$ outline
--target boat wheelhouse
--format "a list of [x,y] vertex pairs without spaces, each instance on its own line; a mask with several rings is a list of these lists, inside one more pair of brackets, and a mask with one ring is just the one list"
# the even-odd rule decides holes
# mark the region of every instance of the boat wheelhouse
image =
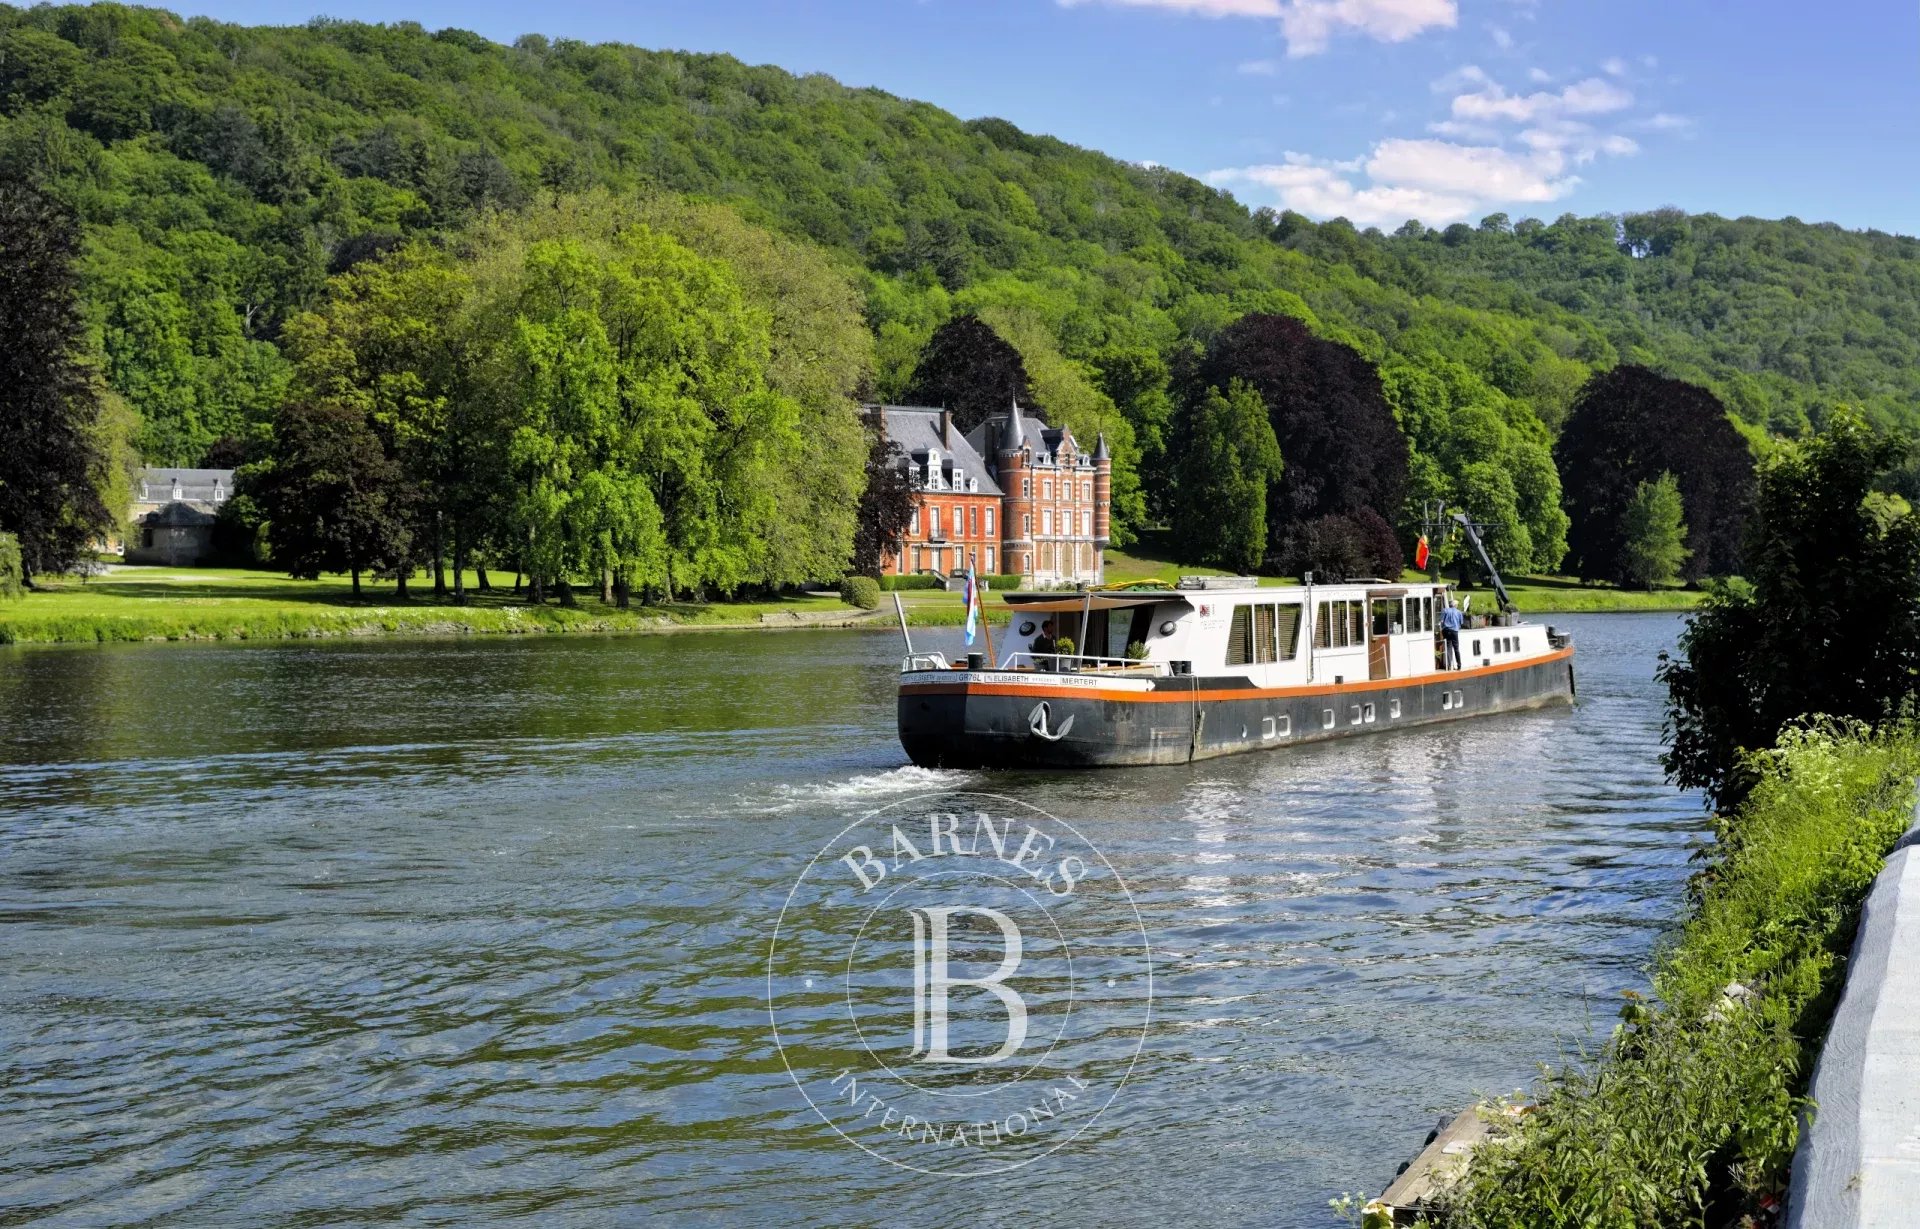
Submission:
[[1449,669],[1441,627],[1449,587],[1432,583],[1355,582],[1262,587],[1252,578],[1187,578],[1176,588],[1129,588],[1004,595],[1010,618],[997,663],[978,653],[959,663],[909,649],[899,682],[898,727],[903,746],[915,764],[934,767],[1088,766],[1166,764],[1570,701],[1573,695],[1572,641],[1551,628],[1518,620],[1507,601],[1492,617],[1470,618],[1459,634],[1461,661]]

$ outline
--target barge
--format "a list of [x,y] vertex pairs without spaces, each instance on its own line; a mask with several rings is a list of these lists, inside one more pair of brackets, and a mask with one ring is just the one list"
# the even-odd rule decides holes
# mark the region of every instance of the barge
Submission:
[[1499,594],[1499,609],[1488,617],[1462,616],[1457,663],[1447,654],[1443,626],[1453,593],[1445,583],[1355,580],[1337,584],[1262,586],[1253,578],[1185,578],[1176,586],[1005,594],[1008,623],[1004,657],[972,654],[959,663],[908,647],[898,682],[897,717],[900,742],[914,764],[926,767],[1085,767],[1170,764],[1571,702],[1575,692],[1572,639],[1553,628],[1522,620],[1466,518],[1456,514]]

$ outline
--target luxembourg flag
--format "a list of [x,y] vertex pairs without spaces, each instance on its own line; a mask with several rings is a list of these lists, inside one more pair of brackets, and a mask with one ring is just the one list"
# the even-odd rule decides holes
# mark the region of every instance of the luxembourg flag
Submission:
[[971,565],[967,569],[964,594],[966,603],[965,644],[972,646],[976,639],[977,623],[980,612],[980,603],[978,589],[974,571]]

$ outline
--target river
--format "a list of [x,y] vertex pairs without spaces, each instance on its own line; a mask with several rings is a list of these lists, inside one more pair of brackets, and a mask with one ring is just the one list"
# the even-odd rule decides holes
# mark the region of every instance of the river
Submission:
[[[1197,764],[1079,775],[933,773],[906,767],[892,732],[897,633],[807,632],[0,650],[0,1223],[105,1224],[1055,1224],[1330,1225],[1327,1199],[1349,1189],[1377,1193],[1442,1112],[1527,1084],[1538,1068],[1605,1034],[1661,930],[1672,923],[1704,825],[1698,801],[1662,784],[1655,660],[1680,629],[1676,615],[1555,616],[1577,638],[1578,706]],[[807,1109],[775,1050],[765,1006],[767,940],[788,889],[816,850],[858,811],[923,790],[972,787],[1012,795],[1072,821],[1126,877],[1154,950],[1154,1021],[1127,1085],[1095,1127],[1056,1154],[1010,1174],[958,1180],[896,1170],[847,1145]],[[920,635],[951,649],[957,630]]]

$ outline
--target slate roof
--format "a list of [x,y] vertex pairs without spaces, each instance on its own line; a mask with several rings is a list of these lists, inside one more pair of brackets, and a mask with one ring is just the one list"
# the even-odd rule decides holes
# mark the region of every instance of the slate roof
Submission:
[[868,408],[882,413],[887,437],[904,451],[920,474],[924,474],[929,454],[937,448],[940,458],[940,471],[945,490],[953,491],[953,472],[958,469],[966,479],[977,480],[977,490],[960,492],[996,496],[1002,494],[987,463],[979,454],[970,438],[955,431],[951,443],[941,438],[942,410],[926,407],[874,406]]
[[[1023,442],[1035,445],[1036,454],[1044,453],[1049,456],[1057,452],[1062,440],[1071,434],[1067,429],[1050,427],[1041,418],[1022,410],[1019,417],[1019,432]],[[977,452],[995,460],[996,464],[1003,436],[1008,433],[1014,421],[1011,412],[1003,412],[991,416],[969,433],[968,440]],[[1084,452],[1076,439],[1076,453]]]
[[[234,471],[230,469],[144,468],[139,473],[135,503],[164,504],[176,498],[189,503],[213,504],[217,484],[222,498],[231,498],[234,485]],[[177,481],[181,490],[178,495],[172,494],[173,484]]]

